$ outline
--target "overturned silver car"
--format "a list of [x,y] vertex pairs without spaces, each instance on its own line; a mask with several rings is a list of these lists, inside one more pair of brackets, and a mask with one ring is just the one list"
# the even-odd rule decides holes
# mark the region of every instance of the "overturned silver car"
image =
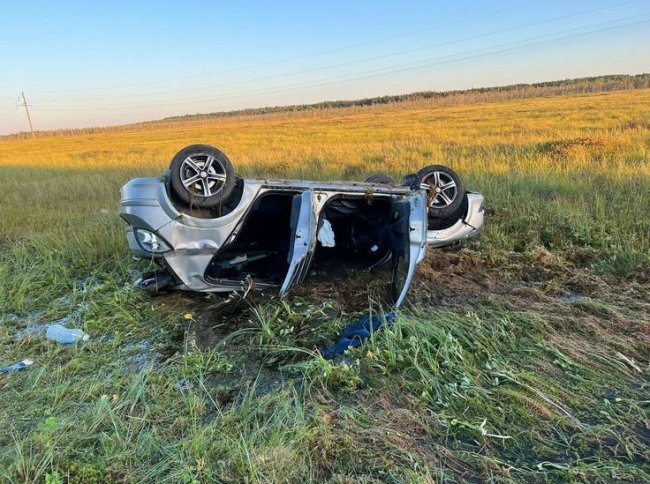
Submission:
[[135,178],[122,187],[120,216],[128,223],[127,236],[130,249],[139,257],[153,260],[161,270],[144,277],[139,286],[154,291],[177,289],[207,292],[243,290],[250,286],[286,293],[295,285],[314,276],[342,277],[359,270],[388,269],[390,298],[397,307],[403,302],[417,267],[424,257],[426,246],[440,247],[478,234],[483,224],[483,196],[465,191],[459,176],[444,166],[432,165],[404,178],[401,184],[382,174],[371,175],[365,182],[324,182],[291,180],[244,179],[236,176],[232,165],[224,153],[209,145],[192,145],[183,149],[173,158],[170,168],[162,178]]

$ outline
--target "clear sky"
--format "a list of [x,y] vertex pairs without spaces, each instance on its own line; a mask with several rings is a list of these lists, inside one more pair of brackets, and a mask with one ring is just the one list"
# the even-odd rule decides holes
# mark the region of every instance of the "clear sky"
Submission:
[[28,129],[24,111],[14,107],[22,90],[32,106],[35,129],[108,125],[155,119],[171,115],[376,96],[424,90],[446,90],[616,73],[650,72],[650,0],[630,0],[382,1],[217,1],[179,0],[157,1],[24,0],[3,2],[0,8],[0,135]]

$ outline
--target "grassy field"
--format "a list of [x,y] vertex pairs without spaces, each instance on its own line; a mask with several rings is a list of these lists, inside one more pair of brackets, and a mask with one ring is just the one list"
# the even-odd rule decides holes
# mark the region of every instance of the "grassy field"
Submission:
[[[442,106],[423,100],[388,105],[144,124],[112,129],[38,134],[35,139],[0,138],[0,366],[31,357],[36,363],[21,373],[0,374],[0,482],[262,482],[615,481],[650,481],[650,90],[631,91]],[[463,175],[466,186],[487,196],[487,226],[479,239],[443,250],[429,251],[395,324],[381,330],[365,345],[333,361],[324,360],[316,350],[335,339],[341,327],[377,304],[368,298],[363,274],[349,282],[304,286],[284,300],[254,293],[226,298],[196,294],[175,294],[153,298],[137,291],[132,284],[145,267],[130,258],[117,212],[119,187],[132,176],[158,175],[178,149],[196,141],[213,144],[225,150],[242,176],[360,179],[379,170],[400,176],[427,164],[444,161]],[[57,346],[29,328],[59,320],[90,333],[91,341],[72,347]]]

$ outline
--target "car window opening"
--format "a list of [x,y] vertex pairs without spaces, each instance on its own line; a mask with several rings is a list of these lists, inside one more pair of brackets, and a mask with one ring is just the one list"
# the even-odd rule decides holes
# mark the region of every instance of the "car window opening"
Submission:
[[205,278],[212,281],[221,280],[241,281],[247,277],[267,283],[280,284],[288,271],[288,260],[291,236],[291,222],[292,202],[294,193],[287,192],[263,195],[256,201],[233,242],[215,255],[206,270]]
[[391,200],[376,198],[372,200],[361,198],[339,196],[328,202],[323,208],[319,222],[319,234],[322,234],[316,247],[310,273],[310,278],[347,273],[351,270],[359,270],[371,268],[389,260],[391,252]]

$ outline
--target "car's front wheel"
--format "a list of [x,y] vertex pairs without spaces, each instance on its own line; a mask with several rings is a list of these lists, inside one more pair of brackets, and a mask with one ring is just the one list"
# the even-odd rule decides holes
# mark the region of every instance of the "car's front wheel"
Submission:
[[230,161],[226,155],[215,147],[197,144],[188,146],[177,153],[172,160],[170,167],[170,186],[172,191],[181,201],[190,206],[209,209],[215,208],[227,201],[233,190],[236,181],[234,169]]

